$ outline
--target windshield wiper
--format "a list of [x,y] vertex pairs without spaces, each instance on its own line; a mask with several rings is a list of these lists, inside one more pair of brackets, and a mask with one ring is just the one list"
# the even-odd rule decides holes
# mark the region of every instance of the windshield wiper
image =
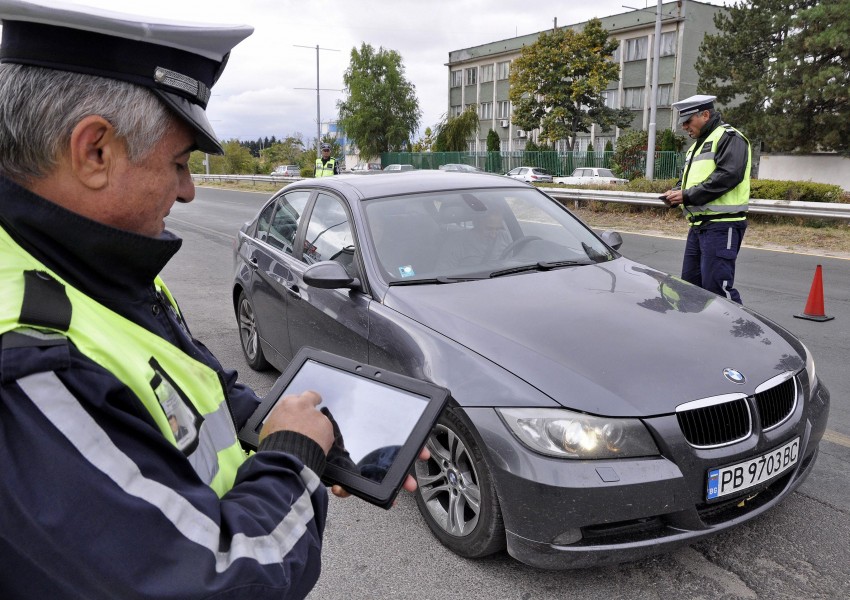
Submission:
[[468,281],[479,280],[487,277],[453,277],[439,276],[435,278],[428,278],[405,280],[399,280],[387,282],[389,286],[415,285],[434,284],[447,284]]
[[526,272],[539,271],[546,271],[568,266],[578,266],[594,264],[595,263],[585,260],[565,260],[552,262],[542,261],[538,261],[537,263],[519,266],[496,271],[489,274],[490,278]]

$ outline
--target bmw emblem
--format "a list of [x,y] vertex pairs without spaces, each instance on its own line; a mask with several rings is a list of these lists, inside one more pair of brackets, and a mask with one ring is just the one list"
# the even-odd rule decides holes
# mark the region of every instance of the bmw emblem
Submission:
[[737,384],[743,384],[746,380],[744,375],[738,371],[734,369],[730,368],[725,368],[723,371],[723,375],[731,382]]

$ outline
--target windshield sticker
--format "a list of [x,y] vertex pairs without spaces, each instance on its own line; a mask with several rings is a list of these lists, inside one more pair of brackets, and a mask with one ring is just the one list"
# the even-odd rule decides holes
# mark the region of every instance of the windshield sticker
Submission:
[[407,265],[399,267],[399,273],[402,278],[411,277],[415,275],[415,271],[411,265]]

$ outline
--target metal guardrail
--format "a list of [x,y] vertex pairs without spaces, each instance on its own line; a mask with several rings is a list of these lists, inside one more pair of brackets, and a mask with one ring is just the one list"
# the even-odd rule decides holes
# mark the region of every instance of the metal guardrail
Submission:
[[[762,199],[750,199],[749,208],[750,213],[770,214],[784,216],[797,216],[807,218],[828,218],[850,220],[850,204],[791,201]],[[657,207],[665,207],[664,203],[658,199],[658,194],[621,191],[593,190],[574,188],[541,188],[545,192],[558,200],[575,202],[588,201],[608,202]],[[302,179],[298,177],[277,177],[258,175],[201,175],[192,175],[193,180],[204,182],[210,181],[231,182],[243,181],[284,184]]]
[[[749,212],[754,213],[811,218],[830,218],[850,220],[850,204],[844,203],[830,203],[791,201],[762,199],[751,199],[749,203]],[[658,199],[658,194],[619,191],[590,190],[571,188],[540,188],[555,199],[578,202],[583,201],[595,201],[659,207],[665,207],[664,203]]]

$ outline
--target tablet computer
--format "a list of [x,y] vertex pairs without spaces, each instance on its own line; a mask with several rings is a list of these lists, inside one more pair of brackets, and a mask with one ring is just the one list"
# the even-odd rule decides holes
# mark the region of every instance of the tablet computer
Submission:
[[389,508],[448,400],[449,391],[443,387],[312,348],[302,348],[239,433],[239,437],[248,448],[256,449],[263,424],[276,403],[284,396],[312,389],[323,397],[318,409],[330,414],[335,425],[336,443],[329,454],[322,480],[326,485],[338,484],[354,495],[384,508]]

